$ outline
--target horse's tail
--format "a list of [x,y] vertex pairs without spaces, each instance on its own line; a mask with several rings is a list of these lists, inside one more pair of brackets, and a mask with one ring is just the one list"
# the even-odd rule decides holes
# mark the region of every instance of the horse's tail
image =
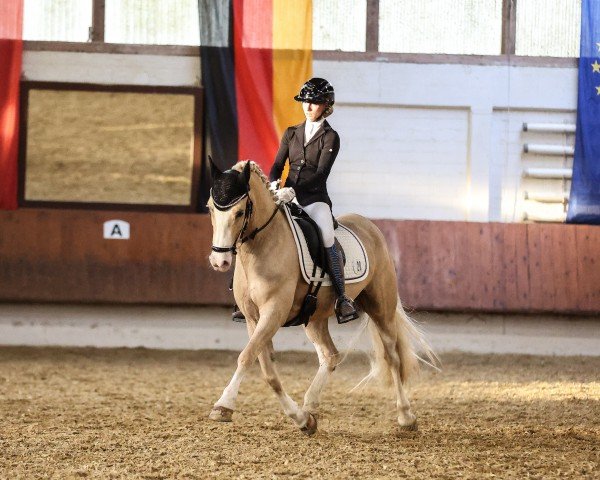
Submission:
[[[400,361],[400,380],[404,385],[419,374],[419,361],[439,370],[440,361],[417,324],[406,313],[399,298],[394,316],[395,348]],[[392,385],[392,375],[391,364],[387,361],[381,332],[371,319],[368,325],[373,347],[370,373],[355,387],[355,389],[374,378],[380,379],[385,385]]]

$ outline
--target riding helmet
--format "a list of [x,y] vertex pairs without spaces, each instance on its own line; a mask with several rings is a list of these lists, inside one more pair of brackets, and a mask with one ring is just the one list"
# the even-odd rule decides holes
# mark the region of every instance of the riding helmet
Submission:
[[302,87],[299,94],[294,97],[294,100],[301,102],[307,102],[317,104],[325,104],[331,107],[335,102],[335,94],[333,86],[326,80],[322,78],[312,78],[305,83]]

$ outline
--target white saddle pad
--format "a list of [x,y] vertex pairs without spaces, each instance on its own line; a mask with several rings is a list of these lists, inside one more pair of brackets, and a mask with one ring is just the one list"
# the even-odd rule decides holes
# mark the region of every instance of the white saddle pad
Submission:
[[[346,283],[355,283],[364,279],[369,274],[369,264],[367,255],[363,244],[359,238],[349,228],[338,222],[339,226],[335,231],[335,237],[343,248],[346,259],[344,271],[345,279]],[[308,283],[321,280],[324,286],[328,286],[332,284],[328,274],[324,273],[319,266],[316,269],[314,278],[312,275],[314,267],[314,263],[310,255],[307,243],[300,227],[293,218],[286,204],[284,210],[294,237],[298,254],[300,267],[304,280]]]

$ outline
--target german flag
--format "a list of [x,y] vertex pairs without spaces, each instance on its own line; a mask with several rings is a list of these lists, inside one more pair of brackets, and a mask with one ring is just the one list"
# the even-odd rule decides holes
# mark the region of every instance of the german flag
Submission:
[[293,99],[304,82],[312,76],[312,0],[233,0],[229,1],[199,0],[201,43],[201,57],[202,81],[205,92],[205,107],[207,150],[220,168],[228,168],[237,161],[248,159],[255,160],[268,175],[282,135],[287,127],[304,121],[302,111]]

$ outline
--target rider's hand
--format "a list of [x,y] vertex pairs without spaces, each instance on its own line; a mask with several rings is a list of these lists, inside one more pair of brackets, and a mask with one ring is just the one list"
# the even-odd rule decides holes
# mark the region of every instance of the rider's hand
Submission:
[[279,187],[280,181],[281,180],[278,180],[270,182],[270,189],[273,191],[277,191]]
[[295,196],[295,192],[293,188],[289,187],[285,187],[276,191],[275,196],[276,194],[277,200],[281,203],[287,203],[291,202],[294,198]]

